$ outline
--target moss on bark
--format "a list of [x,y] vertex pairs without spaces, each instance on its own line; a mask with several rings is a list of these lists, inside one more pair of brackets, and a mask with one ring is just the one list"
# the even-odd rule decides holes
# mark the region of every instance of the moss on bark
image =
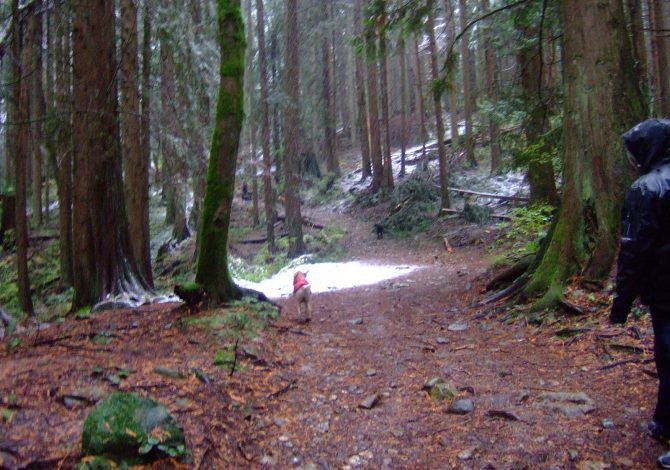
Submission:
[[204,202],[199,236],[196,281],[206,289],[210,303],[217,304],[242,297],[242,291],[234,283],[228,267],[228,236],[232,202],[234,194],[235,174],[239,141],[243,118],[243,84],[245,44],[242,18],[239,0],[218,0],[217,7],[221,56],[219,92],[217,102],[215,127],[212,139]]

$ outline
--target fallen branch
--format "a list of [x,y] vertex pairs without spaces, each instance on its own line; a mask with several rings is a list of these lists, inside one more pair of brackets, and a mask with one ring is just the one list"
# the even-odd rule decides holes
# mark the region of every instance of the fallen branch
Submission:
[[274,392],[269,394],[266,398],[269,399],[273,399],[295,387],[296,382],[297,384],[297,379],[294,379],[289,382],[286,386]]
[[604,365],[598,368],[597,370],[606,370],[626,364],[630,363],[634,363],[645,364],[653,361],[652,358],[641,359],[637,358],[635,359],[627,359],[621,360]]
[[[442,208],[441,211],[442,212],[446,213],[462,215],[464,212],[460,210],[456,209],[448,208]],[[512,220],[512,217],[505,215],[491,214],[487,217],[502,219],[500,220]]]
[[463,189],[458,188],[448,187],[447,189],[450,191],[465,194],[473,195],[477,196],[503,200],[517,201],[521,202],[525,202],[530,201],[528,197],[519,196],[497,195],[499,194],[486,193]]
[[[235,242],[233,243],[246,244],[261,244],[267,242],[267,237],[260,237],[262,238],[247,239],[241,240]],[[288,235],[287,231],[286,233],[276,234],[275,237],[278,238],[283,238],[288,236]]]
[[577,315],[584,315],[585,312],[584,312],[583,308],[576,304],[570,302],[565,299],[566,298],[561,297],[558,302],[560,306],[564,308],[567,312],[567,313],[571,313]]

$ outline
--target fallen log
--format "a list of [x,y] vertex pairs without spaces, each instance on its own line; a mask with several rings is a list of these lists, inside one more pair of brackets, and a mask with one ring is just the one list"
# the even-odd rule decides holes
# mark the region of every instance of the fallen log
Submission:
[[[442,208],[441,211],[442,212],[450,214],[455,214],[462,215],[464,212],[460,210],[456,209],[448,208]],[[489,217],[504,220],[512,220],[511,216],[492,214],[490,214]]]
[[478,192],[470,190],[462,189],[458,188],[448,187],[447,189],[454,192],[490,198],[497,199],[514,201],[523,202],[528,202],[530,198],[522,196],[517,196],[501,195],[489,193]]

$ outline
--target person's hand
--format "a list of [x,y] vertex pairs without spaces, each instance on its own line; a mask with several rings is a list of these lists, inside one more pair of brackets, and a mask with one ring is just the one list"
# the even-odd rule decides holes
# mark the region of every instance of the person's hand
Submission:
[[621,325],[625,323],[630,310],[630,305],[623,304],[618,298],[615,298],[612,305],[609,318],[609,323],[616,325]]

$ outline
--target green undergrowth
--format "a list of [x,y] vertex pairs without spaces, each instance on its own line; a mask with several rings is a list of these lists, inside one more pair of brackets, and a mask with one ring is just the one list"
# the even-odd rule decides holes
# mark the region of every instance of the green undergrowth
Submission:
[[490,248],[501,251],[494,259],[494,265],[504,265],[509,264],[529,254],[537,252],[541,241],[547,234],[556,208],[547,204],[535,204],[525,207],[517,207],[510,212],[511,220],[497,224],[502,236],[496,239]]
[[383,226],[385,233],[398,238],[404,238],[426,230],[434,223],[439,208],[440,198],[439,188],[435,181],[434,173],[428,166],[424,165],[417,168],[404,180],[398,184],[391,194],[380,192],[375,194],[369,193],[359,194],[355,203],[365,207],[386,203],[389,207],[384,216],[375,222]]
[[[57,237],[50,238],[52,232],[45,232],[41,234],[45,239],[38,241],[36,245],[31,246],[29,253],[28,270],[34,310],[37,318],[41,321],[45,321],[64,316],[69,309],[72,297],[72,289],[61,285],[59,260],[60,252]],[[15,252],[13,247],[4,246],[0,255],[0,307],[13,316],[18,317],[21,310],[18,299],[17,274]]]

